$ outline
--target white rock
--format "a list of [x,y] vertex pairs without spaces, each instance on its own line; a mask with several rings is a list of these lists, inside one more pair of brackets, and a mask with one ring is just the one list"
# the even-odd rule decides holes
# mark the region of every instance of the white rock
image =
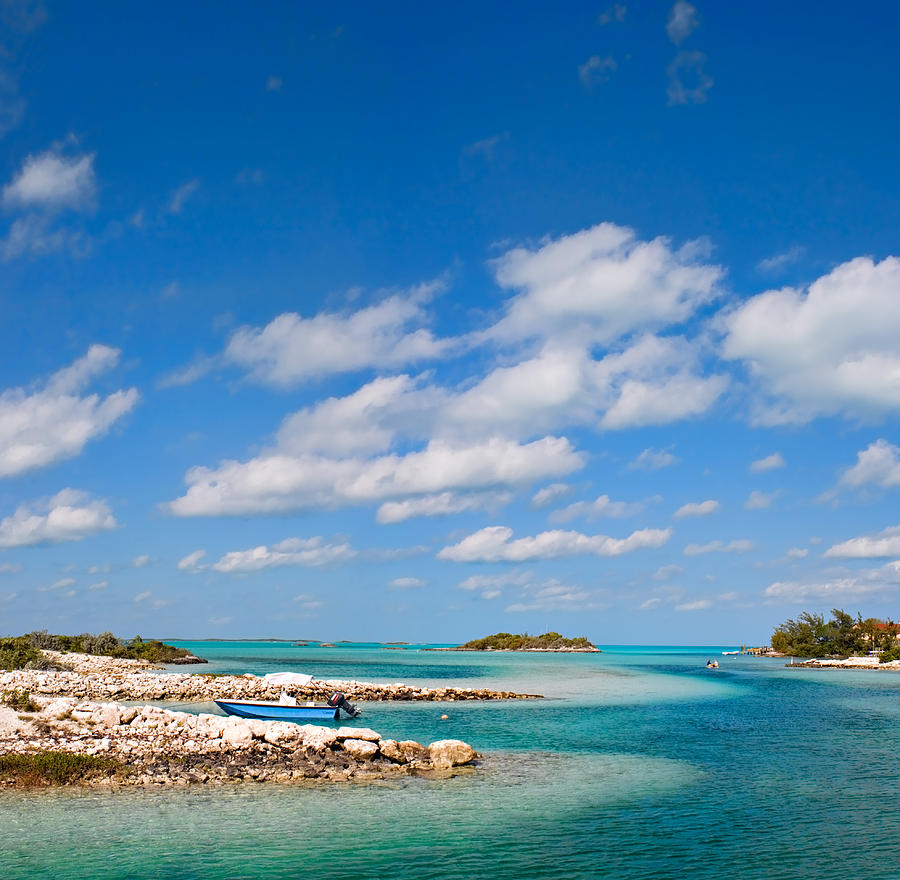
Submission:
[[241,721],[235,720],[226,726],[222,734],[222,738],[224,742],[234,746],[238,746],[249,745],[253,740],[253,734],[247,725]]
[[342,741],[343,748],[355,758],[360,759],[368,759],[374,757],[378,750],[376,743],[370,741],[359,739],[349,738]]
[[459,740],[447,740],[441,740],[431,744],[428,749],[431,762],[436,769],[448,769],[460,765],[468,763],[478,755],[471,746]]
[[322,751],[328,748],[338,740],[337,731],[327,728],[311,725],[304,725],[298,728],[302,733],[304,747],[305,746],[312,748],[316,751]]
[[75,700],[70,698],[60,698],[53,700],[45,706],[42,712],[52,718],[56,719],[60,719],[68,715],[72,710],[75,704]]
[[363,728],[343,727],[337,728],[336,735],[339,740],[352,739],[364,740],[377,743],[381,738],[380,734],[368,728]]
[[304,738],[301,728],[296,725],[286,722],[274,721],[268,722],[263,738],[270,743],[282,747],[289,747],[294,748],[300,745]]

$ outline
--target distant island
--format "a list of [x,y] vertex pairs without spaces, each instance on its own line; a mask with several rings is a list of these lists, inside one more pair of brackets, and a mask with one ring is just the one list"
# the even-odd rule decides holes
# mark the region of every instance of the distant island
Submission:
[[461,651],[511,651],[600,653],[599,649],[585,637],[567,638],[556,632],[549,632],[541,635],[515,634],[501,632],[471,641],[459,646],[438,650]]
[[158,640],[144,640],[139,636],[124,642],[108,631],[97,635],[87,633],[69,636],[49,633],[43,630],[16,637],[0,638],[0,669],[43,669],[52,665],[42,651],[105,656],[118,659],[143,660],[153,663],[186,664],[207,663],[185,649],[166,644]]
[[841,609],[833,609],[827,622],[822,614],[803,612],[795,619],[789,619],[775,628],[771,641],[771,647],[775,651],[786,656],[808,658],[846,658],[877,654],[880,663],[885,664],[900,660],[900,624],[872,617],[863,619],[859,613],[855,618]]

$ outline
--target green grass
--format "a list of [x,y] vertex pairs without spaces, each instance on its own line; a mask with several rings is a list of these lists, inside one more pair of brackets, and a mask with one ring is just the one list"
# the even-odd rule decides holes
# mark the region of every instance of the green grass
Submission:
[[37,711],[39,707],[31,700],[31,696],[28,690],[9,689],[0,692],[0,703],[20,712],[32,712]]
[[101,776],[113,776],[122,769],[122,765],[114,759],[95,756],[80,755],[63,752],[47,751],[27,754],[14,754],[0,756],[0,782],[25,787],[31,787],[51,785],[63,785],[95,779]]

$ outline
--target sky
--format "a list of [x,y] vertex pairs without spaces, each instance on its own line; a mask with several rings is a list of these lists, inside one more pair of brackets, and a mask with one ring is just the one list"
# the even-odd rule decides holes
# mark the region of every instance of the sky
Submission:
[[888,3],[571,3],[387,4],[190,3],[110,4],[0,0],[0,635],[40,629],[181,638],[306,638],[456,642],[498,631],[582,634],[601,644],[766,644],[775,625],[807,609],[900,619],[900,183],[897,171],[900,9]]

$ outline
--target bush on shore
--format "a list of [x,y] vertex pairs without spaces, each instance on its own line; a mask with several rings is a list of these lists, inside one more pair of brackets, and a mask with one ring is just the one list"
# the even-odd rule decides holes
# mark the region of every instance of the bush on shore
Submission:
[[66,752],[46,751],[27,754],[10,754],[0,756],[0,782],[26,787],[53,785],[63,785],[101,775],[111,776],[123,769],[119,762],[110,758],[74,754]]
[[48,650],[104,656],[125,659],[142,659],[154,663],[176,662],[191,655],[189,651],[165,644],[158,640],[145,641],[139,636],[124,642],[108,631],[95,635],[88,633],[70,636],[50,633],[43,629],[19,637],[0,639],[0,669],[45,669],[52,665],[40,654],[41,650]]
[[32,712],[37,711],[39,707],[31,700],[31,696],[29,690],[9,689],[0,692],[0,703],[20,712]]
[[845,657],[867,653],[874,650],[889,652],[894,648],[898,630],[892,621],[884,621],[873,618],[862,619],[860,613],[855,617],[839,609],[833,609],[831,619],[826,622],[824,615],[807,612],[800,614],[796,620],[790,619],[775,628],[770,645],[776,652],[799,657],[821,657],[828,656]]

